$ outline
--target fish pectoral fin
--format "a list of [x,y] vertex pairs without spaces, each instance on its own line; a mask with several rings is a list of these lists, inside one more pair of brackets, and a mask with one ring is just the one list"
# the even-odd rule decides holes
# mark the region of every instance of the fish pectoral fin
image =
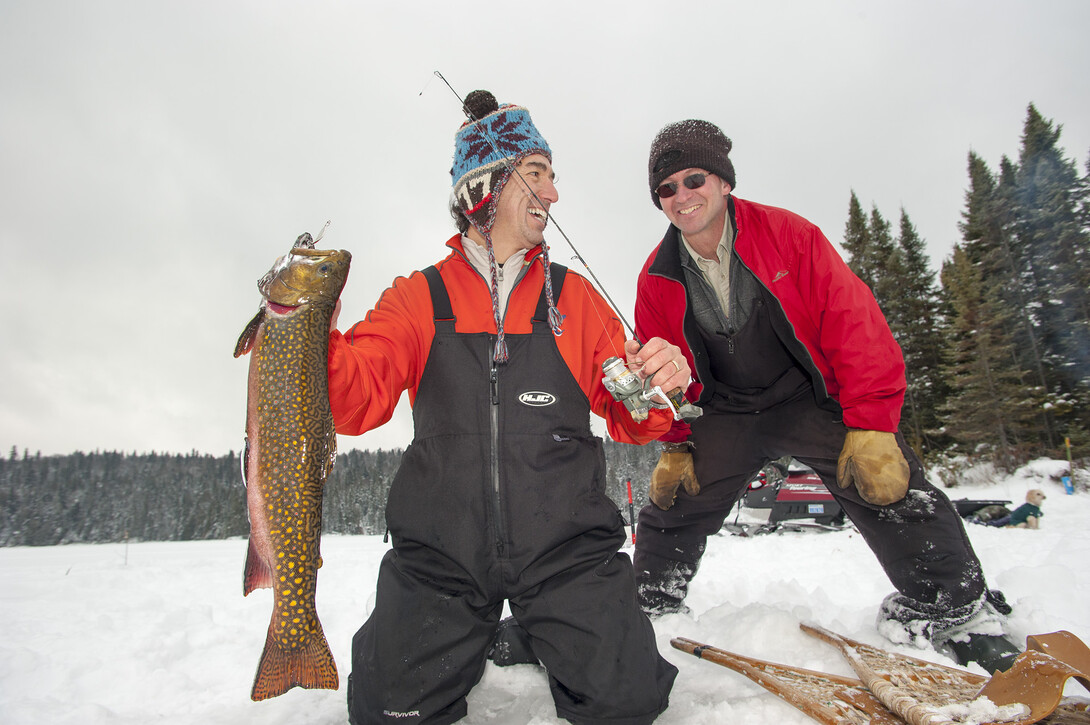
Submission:
[[237,358],[251,351],[256,341],[258,332],[266,314],[266,308],[264,302],[257,313],[246,326],[240,336],[236,344],[234,351],[234,357]]

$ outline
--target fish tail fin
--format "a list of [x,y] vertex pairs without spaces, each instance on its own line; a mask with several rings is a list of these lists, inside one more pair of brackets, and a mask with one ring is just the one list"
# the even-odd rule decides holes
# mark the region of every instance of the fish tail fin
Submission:
[[316,631],[310,638],[306,646],[294,649],[285,649],[277,642],[271,625],[254,681],[251,696],[252,700],[259,701],[278,696],[297,686],[307,689],[339,689],[339,676],[335,662],[320,624],[315,617]]
[[243,595],[247,595],[254,590],[260,588],[272,588],[274,581],[274,573],[263,557],[261,557],[252,538],[250,538],[244,570]]

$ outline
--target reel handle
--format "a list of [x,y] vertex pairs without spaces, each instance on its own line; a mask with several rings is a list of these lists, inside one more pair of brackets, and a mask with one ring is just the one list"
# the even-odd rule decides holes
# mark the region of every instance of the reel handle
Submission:
[[688,401],[682,389],[678,387],[665,394],[675,408],[675,419],[679,419],[688,422],[702,416],[702,409]]

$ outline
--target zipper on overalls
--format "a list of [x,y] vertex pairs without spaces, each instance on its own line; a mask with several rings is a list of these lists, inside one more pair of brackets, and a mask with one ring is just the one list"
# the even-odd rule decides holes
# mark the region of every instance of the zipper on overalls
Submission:
[[[489,379],[490,389],[490,462],[493,514],[496,530],[496,545],[497,551],[501,556],[505,553],[506,528],[502,512],[500,489],[500,471],[499,452],[500,448],[499,433],[499,423],[498,371],[494,358],[491,364]],[[490,338],[491,343],[489,354],[493,358],[493,350],[495,342]]]

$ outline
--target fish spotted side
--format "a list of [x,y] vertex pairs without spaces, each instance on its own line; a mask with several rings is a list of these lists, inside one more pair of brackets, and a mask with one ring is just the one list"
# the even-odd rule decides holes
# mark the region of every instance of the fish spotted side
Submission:
[[308,233],[258,281],[264,303],[238,339],[234,357],[250,353],[247,402],[246,445],[243,462],[250,530],[243,586],[244,596],[258,588],[273,588],[274,608],[250,697],[256,701],[278,696],[293,687],[339,689],[339,674],[316,612],[315,600],[317,571],[321,565],[320,544],[323,487],[336,459],[336,439],[328,395],[328,340],[332,314],[348,274],[352,255],[343,250],[316,250]]

